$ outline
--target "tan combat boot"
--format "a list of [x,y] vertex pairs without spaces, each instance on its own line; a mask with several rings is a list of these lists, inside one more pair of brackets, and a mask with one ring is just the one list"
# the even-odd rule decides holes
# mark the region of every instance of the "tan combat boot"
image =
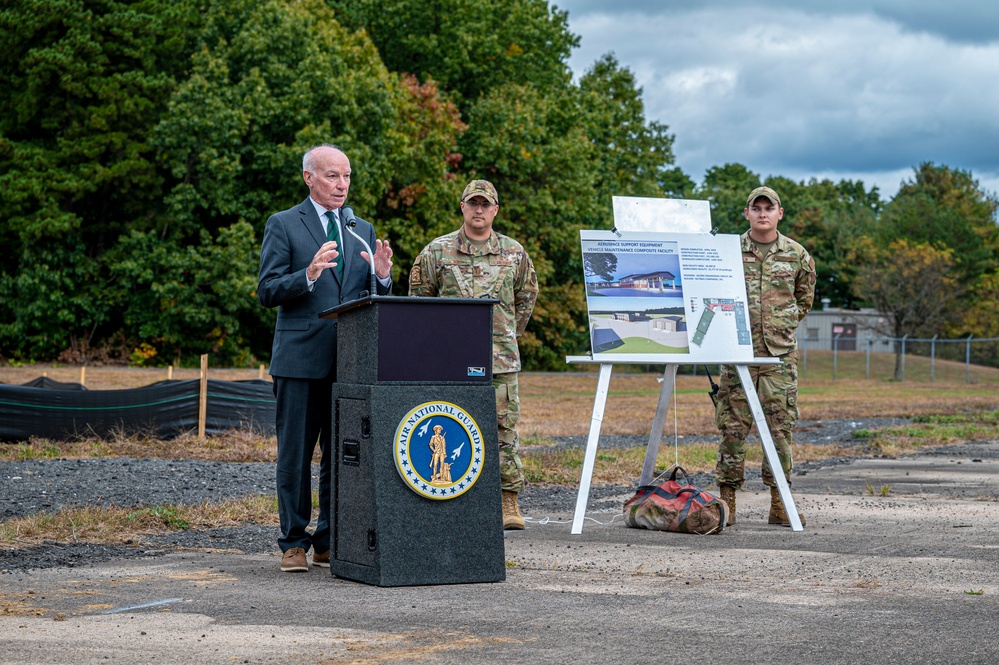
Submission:
[[721,499],[728,505],[728,515],[724,526],[730,526],[736,523],[736,486],[728,484],[719,484]]
[[[771,487],[771,503],[768,524],[778,524],[782,526],[791,527],[789,518],[786,512],[777,487]],[[799,517],[802,527],[806,526],[806,520],[803,514],[799,512]]]
[[525,521],[520,512],[518,502],[518,497],[516,492],[506,490],[502,490],[502,498],[503,526],[504,530],[521,530],[525,528]]

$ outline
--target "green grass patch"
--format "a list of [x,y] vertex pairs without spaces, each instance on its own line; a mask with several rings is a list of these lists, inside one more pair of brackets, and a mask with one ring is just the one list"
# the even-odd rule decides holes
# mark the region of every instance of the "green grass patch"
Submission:
[[129,514],[127,520],[134,522],[144,523],[147,517],[159,522],[169,529],[175,531],[181,531],[190,529],[190,524],[185,517],[181,515],[177,506],[165,506],[161,505],[148,508]]
[[973,413],[967,413],[947,415],[925,415],[917,416],[912,419],[914,423],[948,425],[972,423],[990,425],[999,425],[999,411],[991,411],[993,412]]
[[947,425],[936,424],[914,425],[905,427],[889,428],[877,431],[879,435],[890,438],[905,438],[935,442],[947,442],[955,440],[969,441],[999,438],[999,426],[993,424],[971,423],[956,423]]
[[[66,457],[70,445],[65,442],[57,442],[41,439],[33,439],[28,442],[21,442],[0,447],[0,460],[22,461],[45,460],[57,459]],[[105,441],[92,440],[75,444],[75,456],[87,458],[101,458],[114,456]]]
[[892,455],[904,453],[908,448],[918,448],[957,442],[991,440],[999,438],[999,412],[985,412],[979,413],[915,417],[913,423],[902,427],[891,427],[872,430],[864,429],[855,430],[852,434],[853,438],[868,440],[867,450],[874,454],[887,454]]

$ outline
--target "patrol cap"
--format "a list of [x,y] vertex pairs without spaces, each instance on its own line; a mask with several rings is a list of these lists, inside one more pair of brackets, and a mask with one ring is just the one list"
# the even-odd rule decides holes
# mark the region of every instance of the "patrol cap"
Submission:
[[461,201],[464,202],[475,196],[480,196],[486,199],[494,205],[498,205],[498,195],[494,186],[488,180],[472,180],[465,188],[462,194]]
[[765,186],[754,189],[749,195],[747,201],[747,207],[751,206],[754,201],[760,197],[765,197],[778,207],[782,207],[779,196],[774,190]]

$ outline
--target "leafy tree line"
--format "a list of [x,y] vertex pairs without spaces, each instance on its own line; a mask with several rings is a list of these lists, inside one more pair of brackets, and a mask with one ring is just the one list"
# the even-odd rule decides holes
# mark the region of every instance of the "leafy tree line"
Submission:
[[[611,227],[611,196],[669,196],[710,200],[713,223],[722,232],[742,232],[745,193],[763,180],[739,163],[710,168],[699,185],[673,164],[673,137],[666,126],[647,119],[633,74],[608,54],[574,82],[566,61],[579,40],[568,29],[567,14],[540,0],[471,0],[48,0],[15,0],[0,10],[0,243],[0,357],[8,360],[123,361],[152,364],[181,363],[211,352],[217,364],[245,365],[268,360],[274,314],[258,305],[255,293],[260,241],[266,217],[305,198],[300,156],[313,143],[335,142],[350,155],[354,172],[350,203],[396,248],[396,280],[404,293],[411,261],[427,241],[460,225],[457,198],[468,179],[485,176],[498,186],[502,208],[497,228],[523,242],[536,262],[542,294],[522,346],[527,368],[562,368],[564,356],[588,349],[578,230]],[[859,182],[767,180],[785,200],[784,231],[806,243],[819,263],[819,294],[844,307],[876,303],[868,270],[911,253],[921,266],[932,251],[951,261],[940,287],[956,293],[942,319],[954,334],[996,335],[997,287],[996,201],[980,190],[970,173],[924,163],[890,203]]]

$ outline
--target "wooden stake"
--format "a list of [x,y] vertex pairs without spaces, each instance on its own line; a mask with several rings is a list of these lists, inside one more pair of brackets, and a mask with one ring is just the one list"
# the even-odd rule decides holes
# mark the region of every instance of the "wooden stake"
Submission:
[[207,375],[208,361],[208,355],[204,353],[201,357],[200,384],[200,396],[198,426],[198,438],[205,438],[207,410],[207,391],[208,379]]
[[85,386],[85,381],[86,367],[84,364],[80,369],[80,384]]
[[263,380],[265,371],[264,373],[265,365],[260,363],[259,368],[258,378]]
[[167,375],[167,380],[172,380],[173,369],[173,365],[169,365],[167,369],[168,369]]

